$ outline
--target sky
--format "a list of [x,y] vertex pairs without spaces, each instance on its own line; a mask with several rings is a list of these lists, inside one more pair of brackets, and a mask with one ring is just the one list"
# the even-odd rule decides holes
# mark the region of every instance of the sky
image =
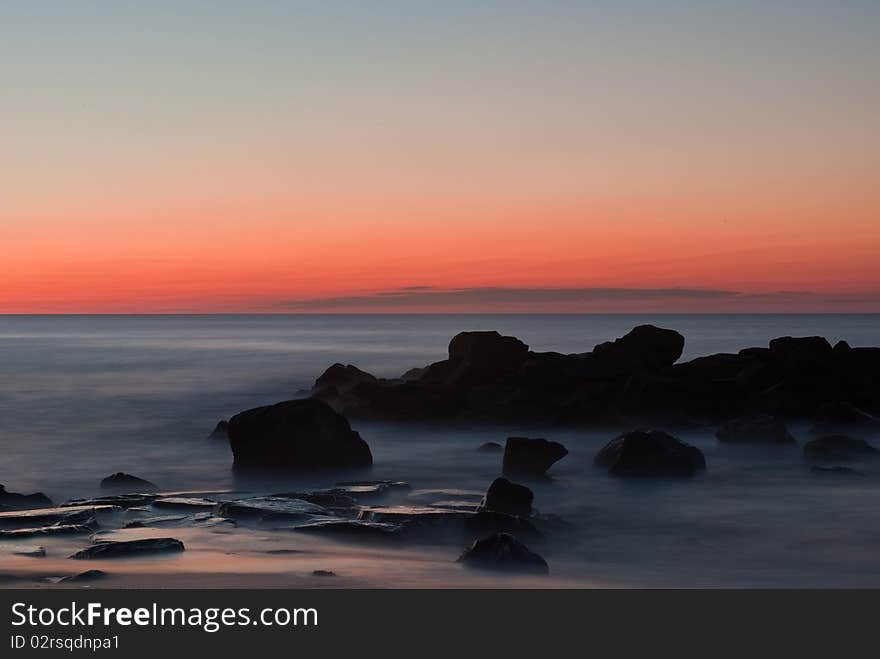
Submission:
[[4,1],[0,13],[0,313],[427,312],[880,311],[880,3],[873,0],[827,2],[567,1],[248,2]]

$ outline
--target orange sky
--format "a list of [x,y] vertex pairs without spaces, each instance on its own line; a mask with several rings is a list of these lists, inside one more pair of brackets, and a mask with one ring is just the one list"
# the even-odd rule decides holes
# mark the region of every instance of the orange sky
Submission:
[[[53,23],[25,4],[7,15],[11,38],[0,44],[0,71],[11,92],[0,107],[5,155],[0,167],[0,313],[89,313],[389,311],[880,311],[880,87],[877,83],[878,36],[868,28],[878,9],[867,5],[844,15],[821,5],[793,13],[755,6],[750,13],[697,7],[671,9],[660,23],[574,4],[536,15],[508,7],[434,7],[421,13],[275,15],[289,9],[260,5],[243,18],[226,7],[204,25],[198,11],[175,16],[150,8],[121,8],[94,16],[73,12]],[[449,289],[585,289],[584,299],[513,302],[510,294],[412,300],[405,306],[383,294],[414,285]],[[633,295],[631,289],[708,289],[724,295]]]

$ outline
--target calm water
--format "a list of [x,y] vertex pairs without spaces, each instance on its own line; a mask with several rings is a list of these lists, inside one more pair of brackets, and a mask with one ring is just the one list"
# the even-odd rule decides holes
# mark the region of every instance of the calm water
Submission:
[[[391,376],[444,357],[449,337],[464,329],[494,329],[520,337],[534,349],[581,353],[646,321],[680,330],[686,337],[685,358],[768,343],[775,336],[817,334],[856,345],[880,345],[880,317],[869,315],[659,315],[507,316],[272,316],[47,317],[0,316],[0,482],[15,491],[43,490],[57,500],[95,493],[98,480],[114,471],[130,471],[170,489],[232,486],[229,446],[205,439],[216,421],[249,407],[293,397],[334,361],[353,363],[380,376]],[[498,473],[500,457],[474,452],[479,443],[517,433],[539,434],[566,443],[572,454],[553,468],[554,480],[534,485],[537,508],[565,516],[575,527],[565,538],[542,548],[558,577],[619,585],[880,585],[880,472],[866,464],[864,478],[821,478],[810,473],[797,449],[719,447],[709,433],[684,437],[704,449],[710,469],[704,477],[680,483],[635,483],[613,480],[589,467],[594,452],[611,437],[606,433],[516,427],[442,428],[356,423],[375,453],[375,476],[408,480],[416,487],[451,487],[483,490]],[[425,585],[435,583],[426,572]]]

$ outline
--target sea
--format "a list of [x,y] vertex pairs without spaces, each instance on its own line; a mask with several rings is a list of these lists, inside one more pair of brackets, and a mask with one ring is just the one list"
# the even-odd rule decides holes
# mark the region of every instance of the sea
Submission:
[[[449,339],[460,331],[493,329],[519,338],[536,351],[583,352],[644,322],[678,330],[686,337],[683,359],[761,345],[778,336],[820,335],[855,346],[880,346],[880,316],[848,314],[784,315],[288,315],[0,316],[0,482],[13,492],[43,491],[57,501],[97,494],[97,482],[112,473],[124,470],[171,489],[235,488],[228,442],[207,439],[216,422],[245,409],[301,396],[328,365],[338,362],[355,365],[378,376],[391,377],[445,357]],[[709,468],[703,476],[683,481],[635,482],[616,480],[590,466],[594,453],[612,437],[607,430],[461,424],[406,424],[354,420],[353,425],[372,447],[375,464],[371,477],[404,480],[416,487],[483,491],[500,472],[500,455],[477,452],[479,444],[521,434],[564,442],[571,454],[552,468],[549,479],[534,484],[536,509],[565,520],[564,540],[544,547],[557,586],[686,587],[880,587],[880,467],[860,464],[856,476],[821,476],[811,472],[799,448],[719,446],[710,429],[685,433],[681,437],[704,450]],[[450,585],[448,573],[414,565],[404,578],[384,569],[369,575],[368,585],[468,586],[465,576]],[[803,443],[807,429],[794,427],[793,432]]]

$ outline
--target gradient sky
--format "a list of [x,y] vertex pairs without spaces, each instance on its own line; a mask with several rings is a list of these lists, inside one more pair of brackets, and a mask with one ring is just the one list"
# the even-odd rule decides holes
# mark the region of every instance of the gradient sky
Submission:
[[880,3],[873,0],[826,2],[414,2],[124,2],[6,2],[0,8],[0,312],[629,311],[880,311]]

